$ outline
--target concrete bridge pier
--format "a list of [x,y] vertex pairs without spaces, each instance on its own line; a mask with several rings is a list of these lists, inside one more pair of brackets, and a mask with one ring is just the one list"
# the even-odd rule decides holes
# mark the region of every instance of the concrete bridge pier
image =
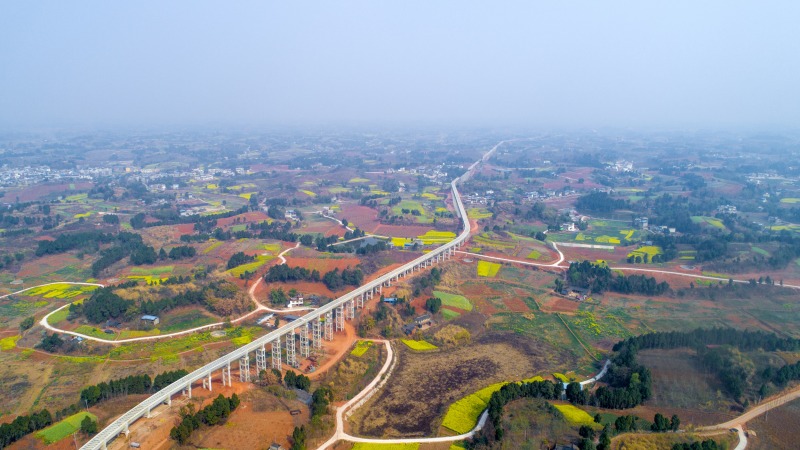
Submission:
[[256,370],[257,374],[260,374],[262,370],[267,370],[267,363],[266,350],[264,344],[260,348],[256,349]]
[[281,340],[279,335],[272,343],[272,355],[271,364],[272,368],[280,370],[282,368],[281,355]]
[[299,329],[300,353],[301,357],[307,358],[310,354],[309,335],[309,324],[305,322]]
[[226,366],[223,366],[222,371],[222,382],[223,386],[227,385],[232,387],[232,383],[230,371],[230,362],[228,362]]
[[327,312],[326,315],[324,325],[325,336],[325,340],[331,341],[333,340],[334,326],[334,320],[332,312]]
[[322,345],[322,338],[323,334],[322,330],[323,326],[321,318],[316,318],[312,323],[312,328],[313,348],[316,350],[321,349]]
[[340,305],[336,308],[335,327],[335,332],[344,331],[345,311],[344,305]]
[[240,382],[250,382],[251,375],[250,372],[250,363],[249,354],[246,354],[240,358],[239,362]]
[[346,304],[346,319],[351,320],[353,320],[355,316],[355,310],[356,306],[355,304],[355,300],[351,299]]
[[204,376],[202,380],[203,382],[203,387],[204,389],[208,389],[210,393],[212,390],[212,374],[213,373],[209,372],[207,378]]
[[291,330],[286,336],[286,344],[285,348],[286,354],[286,363],[292,367],[296,367],[297,365],[295,346],[295,330]]

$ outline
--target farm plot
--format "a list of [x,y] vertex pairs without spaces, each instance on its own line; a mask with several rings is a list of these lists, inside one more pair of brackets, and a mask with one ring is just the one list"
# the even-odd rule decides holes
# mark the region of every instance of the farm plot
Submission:
[[426,341],[422,340],[402,339],[402,341],[406,346],[412,350],[417,351],[430,351],[438,349],[438,347]]
[[703,216],[691,216],[692,223],[704,224],[716,228],[724,230],[727,229],[723,222],[719,219],[713,217]]
[[508,382],[500,382],[489,386],[475,393],[469,395],[457,401],[450,406],[442,422],[442,426],[451,430],[458,434],[463,434],[468,432],[476,426],[481,413],[486,409],[492,394],[500,390]]
[[37,287],[24,292],[23,294],[30,297],[41,297],[51,299],[71,299],[81,295],[89,293],[97,289],[97,286],[75,285],[64,283],[58,283],[49,285]]
[[631,252],[627,254],[627,258],[639,258],[635,261],[652,262],[655,256],[663,254],[662,248],[658,246],[642,246]]
[[564,417],[567,421],[573,425],[581,426],[582,425],[586,425],[594,428],[598,430],[602,428],[602,425],[595,423],[593,417],[583,410],[569,404],[555,404],[554,406]]
[[444,231],[439,231],[431,230],[422,235],[416,237],[422,241],[424,245],[443,244],[453,240],[456,236],[455,232]]
[[441,291],[433,291],[434,296],[441,299],[443,305],[459,309],[466,311],[472,311],[473,307],[472,303],[465,297],[461,295],[454,294]]
[[36,436],[42,439],[47,444],[51,444],[71,435],[76,431],[80,429],[81,422],[84,418],[89,417],[96,422],[97,417],[93,414],[84,411],[68,417],[59,422],[36,433]]
[[332,270],[337,269],[342,270],[348,267],[354,268],[360,264],[360,260],[357,258],[339,257],[330,257],[304,258],[288,256],[286,258],[288,265],[293,267],[295,266],[304,267],[310,271],[317,270],[321,275]]
[[256,260],[252,262],[240,265],[228,270],[227,272],[232,275],[238,277],[242,275],[246,272],[255,272],[265,264],[270,261],[276,257],[269,255],[256,255]]
[[478,261],[477,268],[477,276],[492,278],[496,276],[501,267],[501,264],[486,261],[480,260],[482,261]]
[[478,220],[492,217],[493,214],[484,208],[471,208],[467,210],[468,217],[471,219],[476,219]]
[[357,341],[352,351],[351,350],[351,355],[359,357],[363,356],[372,345],[374,343],[371,341]]

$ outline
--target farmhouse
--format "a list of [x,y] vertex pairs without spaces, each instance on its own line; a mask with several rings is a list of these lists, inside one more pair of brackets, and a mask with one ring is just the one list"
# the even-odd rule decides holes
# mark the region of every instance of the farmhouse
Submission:
[[158,325],[160,321],[159,317],[151,315],[144,315],[141,317],[141,321],[149,325],[154,325],[152,326]]
[[420,328],[424,326],[430,326],[432,323],[432,316],[429,314],[424,314],[414,319],[415,324]]
[[296,297],[290,298],[287,303],[287,308],[291,308],[299,306],[303,306],[304,302],[304,298],[302,296],[298,296]]

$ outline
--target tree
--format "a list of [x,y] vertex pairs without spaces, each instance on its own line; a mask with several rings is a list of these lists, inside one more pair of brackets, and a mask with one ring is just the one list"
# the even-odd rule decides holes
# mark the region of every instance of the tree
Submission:
[[431,313],[436,314],[441,308],[442,304],[442,300],[439,298],[435,297],[431,297],[426,300],[425,308],[431,312]]
[[572,381],[568,384],[566,390],[566,399],[572,403],[577,403],[579,399],[580,394],[582,390],[580,383]]
[[680,424],[680,420],[678,416],[676,415],[672,415],[670,423],[670,427],[673,432],[677,432],[679,430]]
[[295,427],[292,434],[292,443],[291,450],[306,450],[306,432],[304,426],[299,427]]
[[34,317],[30,316],[26,318],[20,323],[20,330],[23,331],[30,329],[34,324]]
[[96,421],[91,418],[88,414],[81,422],[80,428],[82,432],[88,435],[93,435],[97,433],[98,426]]
[[579,435],[584,438],[588,439],[593,440],[595,436],[595,432],[593,428],[587,425],[582,425],[579,429]]

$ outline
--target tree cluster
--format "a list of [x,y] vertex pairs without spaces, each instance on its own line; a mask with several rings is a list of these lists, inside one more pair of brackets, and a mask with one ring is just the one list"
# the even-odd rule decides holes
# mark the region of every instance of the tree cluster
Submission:
[[237,252],[232,255],[229,259],[226,266],[228,270],[229,270],[241,265],[247,264],[256,260],[256,257],[252,255],[248,255],[243,252]]
[[10,423],[4,423],[0,425],[0,448],[3,448],[15,442],[28,434],[46,427],[52,424],[53,420],[51,414],[46,408],[38,412],[28,415],[21,415],[17,417]]
[[657,282],[655,278],[642,275],[633,275],[625,276],[614,272],[607,266],[585,261],[571,263],[566,275],[567,279],[571,285],[587,288],[596,293],[601,293],[608,290],[625,294],[661,295],[670,290],[668,282]]
[[187,442],[193,431],[198,429],[203,425],[213,426],[214,425],[223,424],[233,411],[237,408],[240,403],[238,396],[234,393],[229,399],[220,394],[211,404],[194,414],[190,412],[181,415],[183,416],[180,424],[172,428],[170,432],[170,437],[181,445]]
[[712,439],[708,439],[700,442],[695,441],[690,444],[688,443],[677,443],[672,446],[672,450],[714,450],[723,449]]

